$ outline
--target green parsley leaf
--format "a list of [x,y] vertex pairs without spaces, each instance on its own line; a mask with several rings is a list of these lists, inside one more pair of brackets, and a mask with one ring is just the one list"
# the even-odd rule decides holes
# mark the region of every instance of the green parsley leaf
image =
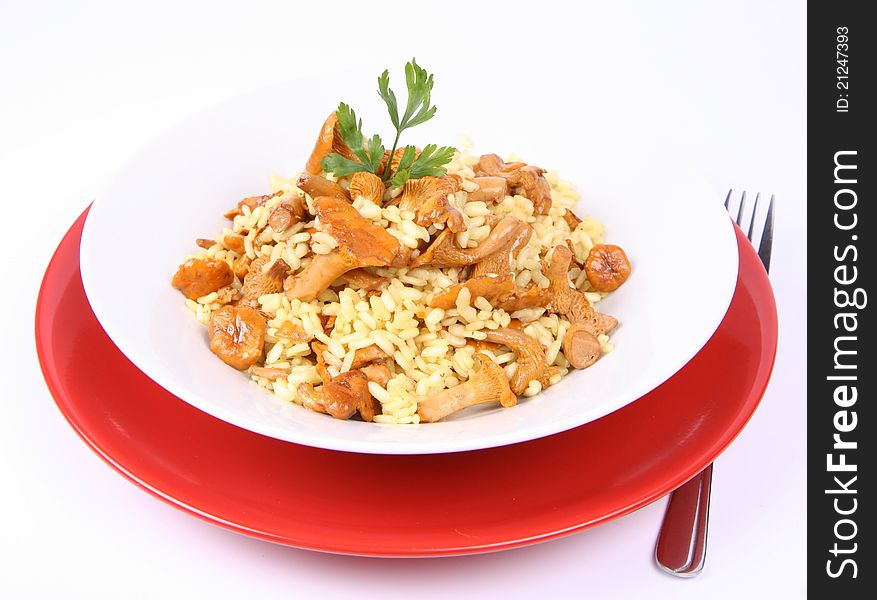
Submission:
[[[389,86],[389,74],[386,69],[378,78],[378,92],[387,106],[391,121],[396,129],[396,134],[391,150],[391,155],[395,152],[402,131],[428,121],[435,115],[437,108],[431,105],[431,93],[434,83],[433,76],[417,64],[413,58],[405,67],[406,86],[408,93],[407,103],[404,114],[400,118],[397,99],[395,94]],[[394,176],[389,168],[384,173],[384,181],[392,181]],[[411,163],[404,166],[400,164],[396,171],[407,170]],[[406,175],[400,175],[399,179],[407,179]]]
[[400,131],[422,123],[433,117],[436,111],[436,106],[430,107],[430,98],[433,85],[433,76],[429,74],[413,60],[405,65],[406,84],[408,91],[408,103],[399,127]]
[[384,154],[384,147],[379,136],[375,135],[367,141],[369,146],[365,146],[361,119],[357,119],[355,112],[346,104],[342,102],[336,111],[338,129],[342,139],[359,161],[354,161],[333,152],[321,161],[321,167],[327,172],[331,172],[338,176],[342,176],[361,171],[376,173]]
[[360,162],[352,160],[335,153],[331,153],[322,159],[321,164],[321,168],[328,173],[332,173],[338,177],[349,175],[353,173],[362,171],[374,173],[370,166]]
[[[402,131],[428,121],[435,115],[437,108],[431,105],[431,93],[434,83],[434,77],[412,60],[404,66],[408,95],[405,111],[400,118],[397,97],[389,85],[389,73],[387,69],[378,77],[378,93],[387,106],[389,115],[396,132],[390,155],[394,156]],[[380,136],[374,135],[367,140],[362,130],[362,123],[350,106],[342,102],[336,111],[338,132],[357,161],[333,152],[320,161],[323,170],[341,177],[357,172],[368,172],[376,174],[385,154],[385,148]],[[444,165],[451,161],[455,149],[451,147],[438,147],[434,144],[429,144],[418,157],[414,146],[405,146],[395,173],[389,165],[383,170],[384,181],[400,187],[409,179],[427,176],[440,176],[446,173]]]
[[369,172],[376,173],[379,166],[384,157],[385,149],[381,139],[376,133],[368,142],[368,158]]
[[378,93],[387,105],[392,124],[398,130],[400,125],[399,120],[397,100],[394,92],[389,87],[389,74],[388,70],[385,70],[378,79],[379,88]]
[[440,177],[447,172],[443,165],[447,164],[452,158],[455,151],[454,147],[437,147],[434,143],[426,146],[418,157],[414,160],[414,147],[407,146],[397,169],[390,181],[394,186],[402,186],[409,179],[415,179],[427,176]]
[[393,176],[390,180],[390,182],[393,186],[400,187],[405,184],[406,181],[410,179],[410,171],[406,168],[397,168]]
[[398,165],[396,171],[390,181],[395,186],[402,186],[410,177],[409,168],[415,160],[416,147],[412,146],[406,146],[401,157]]
[[336,112],[338,129],[343,141],[359,159],[365,161],[368,157],[363,146],[362,124],[361,119],[358,120],[354,111],[346,104],[341,101]]
[[434,144],[429,144],[423,150],[417,158],[411,165],[409,169],[411,178],[418,178],[426,176],[440,177],[445,174],[448,170],[443,166],[452,160],[456,148],[450,147],[438,147]]
[[399,162],[398,169],[408,169],[415,160],[416,158],[416,148],[410,145],[405,147],[405,148]]

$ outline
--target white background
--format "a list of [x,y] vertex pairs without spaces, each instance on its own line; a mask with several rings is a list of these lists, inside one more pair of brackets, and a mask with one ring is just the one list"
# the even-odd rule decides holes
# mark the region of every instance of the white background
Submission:
[[[5,217],[3,232],[0,358],[0,471],[4,488],[0,500],[4,522],[0,548],[0,594],[12,597],[245,597],[498,597],[685,598],[802,597],[804,592],[804,185],[804,8],[801,2],[619,2],[387,3],[342,2],[294,3],[145,2],[140,5],[104,2],[0,2],[0,200]],[[260,542],[202,523],[148,496],[110,470],[82,444],[57,411],[43,383],[33,347],[33,312],[41,275],[58,241],[98,188],[129,155],[159,131],[206,106],[260,86],[284,81],[311,70],[397,69],[413,54],[433,71],[473,66],[518,75],[522,86],[551,86],[555,78],[584,78],[613,99],[644,132],[693,160],[721,195],[730,187],[778,194],[772,279],[778,299],[781,331],[779,355],[771,386],[752,422],[716,464],[707,567],[696,580],[679,580],[663,574],[652,563],[653,546],[665,501],[592,530],[525,549],[465,558],[406,560],[366,559],[323,555]]]

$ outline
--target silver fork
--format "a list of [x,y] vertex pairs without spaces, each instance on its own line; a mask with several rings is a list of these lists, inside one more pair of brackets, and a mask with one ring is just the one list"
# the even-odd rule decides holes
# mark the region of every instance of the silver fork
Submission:
[[[706,551],[711,483],[713,468],[711,464],[671,494],[655,549],[655,559],[659,567],[671,574],[680,577],[692,577],[700,573],[704,565]],[[754,237],[760,194],[756,195],[755,203],[751,213],[746,213],[746,194],[744,190],[737,210],[736,223],[742,229],[745,222],[749,223],[747,237],[757,251],[766,271],[769,271],[772,248],[774,199],[771,195],[760,238],[757,246]],[[733,190],[729,190],[724,205],[732,216],[730,205]]]

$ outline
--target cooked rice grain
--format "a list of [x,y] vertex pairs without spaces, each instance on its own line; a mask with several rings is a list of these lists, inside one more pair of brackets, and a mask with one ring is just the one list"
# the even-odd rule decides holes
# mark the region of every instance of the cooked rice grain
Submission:
[[[463,268],[377,268],[373,270],[390,281],[385,290],[370,294],[352,284],[338,292],[328,289],[311,302],[289,301],[283,293],[259,297],[260,308],[268,317],[265,364],[289,369],[289,376],[273,381],[258,377],[252,378],[287,402],[300,402],[297,391],[299,383],[321,384],[309,341],[318,340],[328,347],[322,356],[332,376],[351,368],[357,350],[374,345],[390,356],[391,377],[385,388],[371,381],[367,388],[380,404],[382,413],[374,417],[377,424],[417,424],[417,396],[436,394],[467,381],[475,371],[474,349],[466,340],[485,340],[486,331],[508,326],[513,318],[525,324],[524,331],[539,341],[546,350],[546,361],[558,370],[548,382],[553,386],[568,372],[569,364],[562,352],[562,339],[570,323],[538,307],[509,313],[495,308],[485,297],[473,297],[467,288],[461,289],[451,310],[428,307],[432,295],[462,280]],[[581,264],[594,244],[603,242],[603,225],[586,215],[572,232],[562,216],[579,198],[572,186],[550,171],[544,173],[553,194],[549,215],[535,215],[533,203],[522,195],[508,196],[494,204],[468,201],[468,194],[478,189],[473,168],[479,158],[465,150],[456,153],[447,171],[462,178],[461,189],[447,198],[460,212],[467,229],[455,235],[460,247],[476,247],[491,233],[484,217],[512,215],[532,226],[534,235],[512,263],[516,283],[522,287],[532,283],[547,287],[548,281],[541,271],[541,261],[556,244],[571,240],[576,261]],[[338,247],[337,241],[314,222],[301,222],[282,232],[274,232],[270,241],[257,246],[257,235],[267,224],[271,211],[282,202],[302,195],[313,214],[313,200],[296,187],[297,176],[287,179],[271,174],[271,191],[283,193],[251,211],[245,204],[231,226],[215,238],[215,245],[192,256],[210,256],[232,264],[240,255],[224,245],[225,235],[233,233],[244,235],[244,254],[252,260],[263,255],[270,259],[263,269],[267,271],[276,259],[283,259],[295,272],[310,263],[310,254],[326,254]],[[382,207],[360,196],[352,201],[361,216],[386,229],[416,256],[424,242],[445,227],[441,224],[423,228],[415,222],[416,214],[393,205]],[[215,292],[185,304],[204,325],[218,305]],[[575,266],[570,273],[571,281],[594,304],[606,295],[592,291],[583,270]],[[483,351],[512,377],[518,368],[514,351]],[[275,336],[285,321],[304,332],[306,340],[289,341]],[[523,396],[534,396],[543,389],[536,380],[529,382]],[[600,335],[601,352],[612,352],[613,346],[608,336]],[[334,328],[327,335],[320,317],[335,317]],[[387,191],[385,199],[398,198],[401,188]],[[329,178],[347,188],[348,178]]]

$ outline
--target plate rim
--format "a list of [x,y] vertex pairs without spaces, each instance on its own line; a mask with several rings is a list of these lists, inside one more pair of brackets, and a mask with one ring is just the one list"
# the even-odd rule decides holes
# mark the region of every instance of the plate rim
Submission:
[[[95,289],[87,259],[82,268],[84,285],[87,297],[104,330],[126,357],[167,390],[194,407],[231,424],[280,440],[332,450],[367,453],[408,455],[448,453],[498,447],[548,436],[580,426],[623,408],[668,380],[700,352],[721,324],[733,298],[734,286],[739,269],[739,260],[727,265],[727,281],[722,283],[727,292],[720,303],[714,301],[710,319],[702,320],[709,325],[701,329],[687,352],[681,353],[658,375],[653,375],[641,388],[624,394],[623,400],[604,412],[605,408],[590,411],[584,410],[522,429],[458,437],[447,435],[441,441],[400,439],[390,440],[383,437],[328,435],[311,431],[306,428],[289,428],[250,416],[208,398],[177,377],[167,373],[136,344],[129,343],[133,336],[125,332],[118,319],[106,317],[114,311]],[[282,89],[288,82],[240,95],[213,105],[178,122],[155,137],[130,157],[118,172],[123,172],[137,162],[140,157],[172,131],[234,104],[245,102],[247,98],[265,93],[266,89]],[[89,250],[88,233],[94,221],[87,217],[81,243],[83,255],[98,254],[96,250]],[[727,218],[725,225],[731,240],[734,236],[734,222]],[[725,212],[717,200],[713,210]],[[100,207],[103,193],[93,203]]]
[[[492,543],[440,548],[426,547],[388,552],[374,552],[354,544],[317,545],[302,539],[292,539],[249,527],[201,510],[154,487],[114,459],[90,438],[68,410],[70,402],[68,393],[57,379],[51,364],[50,340],[45,339],[47,333],[42,325],[45,309],[45,293],[49,283],[49,276],[63,258],[62,253],[70,237],[79,234],[85,217],[84,212],[67,233],[50,261],[41,285],[36,307],[35,322],[36,348],[44,378],[55,403],[67,422],[90,449],[122,476],[164,502],[209,523],[259,539],[293,547],[339,554],[382,557],[445,556],[489,552],[514,548],[554,539],[595,526],[639,509],[662,497],[692,477],[713,460],[733,442],[747,424],[758,407],[769,383],[775,363],[777,350],[778,326],[775,297],[769,283],[765,286],[766,290],[768,336],[772,347],[764,351],[749,392],[751,410],[735,418],[734,424],[719,435],[708,452],[689,468],[680,472],[637,501],[598,517],[534,535],[520,536]],[[754,255],[754,250],[740,243],[740,253],[748,252]],[[737,227],[736,232],[738,240],[743,240],[742,233]],[[78,243],[73,250],[78,253]]]

